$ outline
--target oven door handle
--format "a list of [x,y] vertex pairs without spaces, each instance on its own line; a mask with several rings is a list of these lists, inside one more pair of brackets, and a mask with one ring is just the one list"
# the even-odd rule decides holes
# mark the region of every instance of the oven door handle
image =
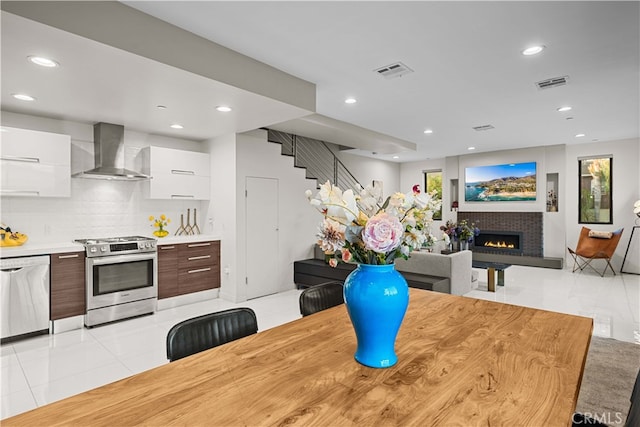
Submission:
[[157,257],[157,253],[147,254],[130,254],[126,255],[110,256],[91,258],[87,258],[91,263],[93,265],[103,265],[120,263],[140,261],[151,260],[155,260]]

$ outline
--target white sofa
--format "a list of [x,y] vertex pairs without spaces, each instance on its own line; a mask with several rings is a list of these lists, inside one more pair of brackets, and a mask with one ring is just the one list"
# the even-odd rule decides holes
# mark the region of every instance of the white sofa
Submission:
[[450,282],[451,295],[462,295],[472,290],[474,276],[477,281],[477,272],[475,275],[472,269],[472,252],[468,250],[448,254],[445,254],[422,251],[414,251],[408,260],[396,259],[396,269],[399,271],[433,276],[437,276],[449,278]]

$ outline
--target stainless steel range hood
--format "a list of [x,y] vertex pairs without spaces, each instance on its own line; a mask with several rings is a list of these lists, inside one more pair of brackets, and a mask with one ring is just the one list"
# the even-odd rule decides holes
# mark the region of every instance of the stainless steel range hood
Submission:
[[143,180],[150,179],[150,177],[139,172],[129,170],[124,168],[124,126],[100,122],[94,125],[94,148],[95,168],[71,175],[74,177],[83,178],[115,180]]

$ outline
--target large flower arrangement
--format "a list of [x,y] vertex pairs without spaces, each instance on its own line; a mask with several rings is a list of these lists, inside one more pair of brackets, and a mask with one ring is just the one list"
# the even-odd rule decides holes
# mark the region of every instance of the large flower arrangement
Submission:
[[468,224],[467,220],[461,220],[458,224],[450,221],[447,221],[445,225],[441,226],[440,228],[447,237],[449,238],[444,240],[451,240],[465,242],[471,242],[476,235],[477,237],[480,233],[480,229],[474,223]]
[[440,208],[441,201],[428,194],[420,194],[419,189],[415,187],[413,192],[408,194],[396,193],[391,196],[380,206],[377,202],[379,195],[374,187],[360,188],[358,195],[351,189],[344,191],[327,181],[314,197],[311,191],[307,190],[306,195],[310,202],[324,217],[317,234],[319,246],[329,258],[330,265],[335,267],[339,261],[378,265],[392,264],[397,257],[407,259],[411,251],[418,249],[423,245],[429,234],[429,226],[432,221],[433,213]]

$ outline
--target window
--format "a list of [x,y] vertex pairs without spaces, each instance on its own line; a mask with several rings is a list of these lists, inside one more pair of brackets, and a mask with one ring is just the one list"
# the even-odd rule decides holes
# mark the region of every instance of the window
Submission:
[[612,187],[611,183],[612,171],[612,156],[600,156],[579,159],[579,223],[586,224],[612,224]]
[[[442,201],[442,170],[434,170],[430,171],[424,171],[425,181],[425,185],[426,193],[432,194],[431,193],[435,192],[435,197]],[[433,219],[438,220],[442,220],[442,206],[438,211],[434,212]]]

